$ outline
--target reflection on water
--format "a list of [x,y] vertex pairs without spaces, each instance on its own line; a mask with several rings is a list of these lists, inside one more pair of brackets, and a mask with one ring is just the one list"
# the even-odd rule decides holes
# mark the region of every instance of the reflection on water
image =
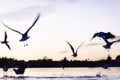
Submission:
[[[61,68],[27,68],[24,74],[25,75],[19,76],[21,75],[16,75],[13,70],[12,68],[8,70],[7,75],[9,76],[7,77],[3,77],[3,72],[1,68],[0,71],[0,80],[19,80],[17,79],[23,80],[21,79],[26,80],[32,80],[30,79],[35,80],[41,79],[46,80],[44,79],[49,80],[59,80],[57,79],[62,80],[69,80],[67,79],[71,80],[80,79],[80,80],[82,79],[86,80],[84,79],[96,79],[94,80],[101,79],[106,79],[111,80],[111,78],[113,79],[117,79],[119,80],[120,79],[119,75],[120,77],[120,68],[118,67],[114,67],[106,69],[100,68],[65,68],[64,70]],[[98,74],[100,75],[97,75]]]

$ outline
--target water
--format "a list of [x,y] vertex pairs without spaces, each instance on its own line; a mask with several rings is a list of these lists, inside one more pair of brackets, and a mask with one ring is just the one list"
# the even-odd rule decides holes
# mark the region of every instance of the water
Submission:
[[[24,74],[25,75],[16,75],[13,71],[13,69],[9,69],[7,73],[8,76],[7,77],[3,77],[3,72],[1,68],[0,71],[0,80],[120,80],[120,68],[118,67],[112,67],[107,69],[99,68],[65,68],[64,70],[61,68],[27,68]],[[98,74],[100,75],[97,75]]]

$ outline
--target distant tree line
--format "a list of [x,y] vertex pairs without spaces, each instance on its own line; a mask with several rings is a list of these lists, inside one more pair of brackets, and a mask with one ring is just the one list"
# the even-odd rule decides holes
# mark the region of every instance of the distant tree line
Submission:
[[[22,66],[23,63],[27,65],[28,68],[42,68],[45,67],[43,68],[52,67],[50,68],[56,67],[60,67],[59,63],[62,61],[54,61],[51,59],[46,58],[42,59],[34,60],[25,61],[23,60],[19,60],[12,58],[3,57],[1,58],[0,59],[0,66],[1,68],[5,65],[9,67],[10,68],[19,66],[21,64]],[[109,64],[111,68],[112,67],[120,67],[120,55],[117,56],[115,60],[111,60],[113,59],[109,56],[111,55],[108,55],[107,59],[103,60],[93,61],[86,60],[82,61],[79,60],[75,60],[71,61],[73,60],[69,61],[67,59],[68,63],[63,65],[65,66],[63,67],[101,67],[106,64]]]

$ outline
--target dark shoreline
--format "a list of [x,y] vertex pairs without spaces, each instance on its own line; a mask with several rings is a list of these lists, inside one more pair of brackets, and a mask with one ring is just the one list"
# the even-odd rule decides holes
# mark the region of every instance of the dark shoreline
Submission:
[[[58,68],[62,66],[58,65],[62,62],[60,61],[53,61],[52,59],[48,59],[36,60],[31,60],[27,61],[21,60],[15,60],[17,59],[2,57],[4,58],[0,58],[0,68],[1,68],[5,65],[9,67],[10,68],[17,67],[15,66],[24,65],[22,64],[26,65],[27,68]],[[67,60],[64,62],[64,67],[68,67],[71,68],[74,67],[72,68],[77,67],[101,67],[106,64],[107,64],[111,65],[108,67],[120,67],[120,61],[119,63],[120,57],[120,56],[117,56],[115,60],[112,60],[110,56],[108,56],[107,59],[103,60],[93,61],[86,60],[84,61],[76,60],[72,61],[71,59],[71,61]],[[66,62],[68,63],[65,63]]]
[[49,67],[50,68],[61,67],[61,66],[58,64],[62,62],[63,66],[62,67],[64,66],[65,67],[70,67],[70,68],[74,67],[72,68],[77,67],[102,67],[106,64],[109,64],[109,67],[120,67],[120,61],[119,63],[120,57],[120,55],[117,56],[115,60],[112,60],[111,56],[109,54],[107,58],[103,60],[93,61],[87,60],[87,59],[83,61],[77,60],[72,60],[70,61],[66,59],[64,62],[64,60],[58,61],[53,61],[52,59],[48,59],[36,60],[30,60],[26,63],[28,64],[30,68],[48,68]]

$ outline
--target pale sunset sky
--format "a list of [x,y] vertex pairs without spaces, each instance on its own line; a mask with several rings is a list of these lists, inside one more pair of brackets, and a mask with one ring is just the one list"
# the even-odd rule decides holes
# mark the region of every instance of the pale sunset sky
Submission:
[[[41,59],[45,56],[54,60],[60,60],[64,58],[65,57],[70,60],[72,59],[83,60],[87,59],[94,60],[106,59],[109,53],[113,59],[118,55],[120,55],[120,43],[116,43],[112,45],[110,52],[106,51],[105,50],[102,46],[105,44],[103,40],[98,38],[96,38],[90,42],[89,41],[92,37],[94,33],[102,31],[105,32],[110,32],[118,36],[120,35],[120,0],[0,0],[0,19],[7,25],[12,28],[20,31],[21,32],[25,32],[32,24],[36,17],[38,13],[40,13],[40,17],[38,21],[35,25],[29,32],[28,34],[30,37],[27,41],[23,42],[19,42],[21,35],[8,29],[1,23],[0,24],[0,41],[4,40],[4,33],[6,30],[8,37],[7,41],[8,39],[11,48],[11,52],[6,46],[7,45],[0,44],[0,57],[8,57],[25,60],[33,60]],[[75,58],[72,57],[72,52],[66,41],[68,41],[72,44],[75,49],[84,41],[86,42],[80,47],[78,52],[78,56]],[[24,47],[24,43],[28,43],[28,47]]]

